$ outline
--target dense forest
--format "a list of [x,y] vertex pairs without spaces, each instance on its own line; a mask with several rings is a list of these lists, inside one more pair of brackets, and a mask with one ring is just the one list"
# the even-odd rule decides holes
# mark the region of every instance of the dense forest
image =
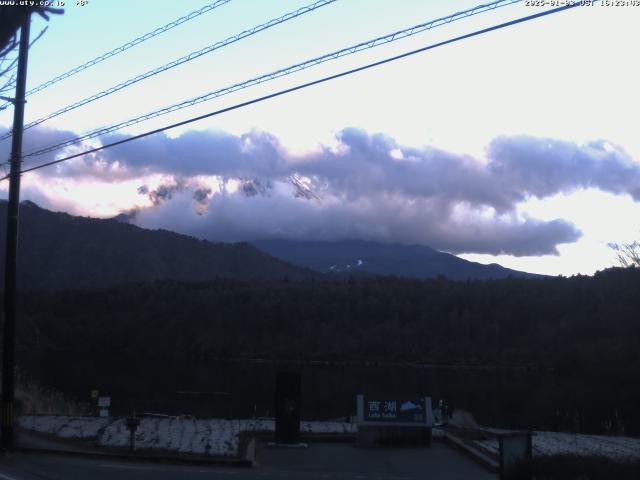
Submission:
[[607,408],[612,419],[624,414],[625,431],[640,434],[640,359],[637,348],[640,343],[640,268],[615,269],[586,276],[456,282],[444,279],[416,280],[382,277],[264,281],[224,279],[203,283],[189,283],[172,281],[50,293],[26,292],[20,296],[19,355],[28,356],[39,352],[87,359],[93,356],[127,355],[181,359],[196,362],[211,359],[252,358],[349,361],[405,362],[515,369],[540,372],[556,379],[543,390],[530,393],[547,410],[564,401],[557,389],[559,384],[600,424],[586,430],[599,430],[603,416],[594,412]]
[[[206,281],[217,277],[259,279],[302,278],[311,276],[312,272],[286,263],[270,256],[246,243],[214,243],[164,230],[147,230],[112,219],[85,218],[43,209],[31,202],[26,201],[21,203],[18,258],[18,283],[21,288],[55,290],[82,287],[103,287],[130,282],[148,282],[168,278],[186,281]],[[5,225],[0,221],[0,252],[5,250]],[[7,202],[0,200],[0,218],[6,214]],[[4,254],[0,258],[0,268],[4,268]],[[0,286],[5,278],[0,276]]]
[[24,293],[21,298],[20,343],[23,348],[104,351],[119,350],[220,357],[245,356],[278,358],[386,360],[446,364],[531,365],[571,370],[638,367],[637,346],[640,340],[640,269],[610,269],[592,276],[457,282],[442,279],[416,280],[381,277],[362,277],[339,280],[276,281],[272,282],[224,279],[203,283],[188,283],[171,281],[51,293]]

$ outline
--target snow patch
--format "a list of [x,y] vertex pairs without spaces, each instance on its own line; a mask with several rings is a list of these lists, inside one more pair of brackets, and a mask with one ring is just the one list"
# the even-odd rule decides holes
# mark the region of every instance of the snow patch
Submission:
[[104,418],[68,416],[22,416],[17,418],[17,425],[21,428],[47,434],[66,439],[89,439],[97,437],[100,430],[106,427],[108,423],[108,419]]
[[[137,447],[141,449],[154,449],[213,456],[238,456],[240,432],[275,431],[275,421],[268,419],[187,419],[174,417],[160,418],[143,417],[136,433]],[[125,419],[69,416],[19,416],[16,421],[18,426],[23,429],[51,435],[64,439],[92,440],[100,446],[126,448],[129,444],[129,432],[126,428]],[[602,456],[616,460],[640,460],[640,439],[636,438],[549,432],[533,432],[533,454],[537,456],[553,455]],[[301,433],[356,434],[357,424],[337,421],[301,421]],[[472,441],[487,451],[498,454],[498,439]],[[439,429],[433,429],[433,436],[437,438],[443,434]],[[463,418],[465,424],[472,423],[471,419]]]
[[[571,455],[588,457],[593,456],[603,456],[615,460],[640,460],[640,439],[627,437],[618,437],[599,435],[591,435],[554,432],[534,432],[532,439],[534,456]],[[487,440],[477,440],[472,442],[497,455],[499,452],[498,439],[489,439]]]
[[[176,417],[160,418],[143,418],[136,432],[136,446],[140,449],[173,451],[183,453],[217,456],[238,456],[239,433],[249,431],[275,431],[275,421],[256,419],[229,420],[223,419],[180,419]],[[125,418],[109,419],[90,417],[48,416],[24,416],[18,418],[18,425],[22,428],[63,438],[95,440],[98,446],[128,448],[130,433],[126,428]],[[316,422],[302,421],[301,426],[301,433],[331,433],[354,434],[356,430],[356,424],[341,422]]]

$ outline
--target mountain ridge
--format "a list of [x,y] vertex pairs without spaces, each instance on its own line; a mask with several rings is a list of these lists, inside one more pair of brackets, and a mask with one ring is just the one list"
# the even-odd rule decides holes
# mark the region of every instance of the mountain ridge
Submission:
[[433,278],[441,275],[452,280],[482,279],[496,279],[512,277],[540,278],[545,276],[509,269],[496,263],[484,264],[468,261],[451,254],[439,251],[428,246],[416,245],[385,244],[361,240],[347,240],[330,242],[310,241],[295,241],[278,239],[251,242],[254,246],[276,258],[323,273],[363,273],[420,278]]
[[[147,282],[167,279],[193,281],[206,281],[219,277],[272,280],[285,278],[298,279],[314,276],[313,272],[287,263],[272,257],[245,242],[233,244],[215,243],[165,230],[148,230],[118,220],[76,216],[44,209],[29,201],[21,202],[18,257],[18,284],[20,288],[37,289],[52,289],[102,287],[125,283]],[[0,251],[4,252],[6,239],[6,223],[0,222]],[[0,201],[0,218],[6,218],[7,201]],[[4,254],[0,259],[0,267],[4,268]]]
[[[28,200],[21,203],[18,258],[18,284],[20,288],[37,289],[91,288],[161,280],[208,281],[219,277],[228,278],[274,280],[288,278],[293,280],[328,274],[366,274],[421,278],[443,276],[452,280],[497,279],[509,277],[539,278],[543,276],[509,269],[496,264],[485,265],[468,261],[426,246],[385,244],[361,240],[352,240],[332,242],[279,240],[268,240],[230,244],[212,242],[166,230],[148,230],[134,225],[119,217],[109,219],[74,216],[66,213],[49,211]],[[4,250],[6,225],[0,224],[0,249]],[[7,202],[0,199],[0,216],[6,215]],[[4,254],[0,259],[0,267],[4,267]]]

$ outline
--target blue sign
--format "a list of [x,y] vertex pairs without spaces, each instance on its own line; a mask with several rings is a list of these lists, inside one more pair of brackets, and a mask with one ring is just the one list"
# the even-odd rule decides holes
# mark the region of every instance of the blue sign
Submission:
[[394,399],[375,397],[365,397],[362,395],[358,395],[358,418],[360,423],[369,423],[415,425],[424,425],[431,426],[433,421],[430,397],[403,399],[394,398]]

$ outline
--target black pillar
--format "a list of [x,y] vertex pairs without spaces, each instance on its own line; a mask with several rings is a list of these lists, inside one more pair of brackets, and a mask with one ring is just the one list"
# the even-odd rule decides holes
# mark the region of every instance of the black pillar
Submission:
[[286,371],[277,372],[276,387],[276,426],[275,435],[276,443],[287,444],[296,444],[300,442],[301,397],[301,376],[300,372]]
[[2,415],[1,419],[2,437],[2,447],[12,449],[14,441],[13,410],[15,391],[15,327],[16,305],[17,253],[20,177],[25,96],[30,26],[30,14],[27,14],[21,26],[20,37],[18,67],[16,83],[16,97],[14,101],[14,115],[10,164],[9,190],[7,212],[4,300],[4,310],[2,370]]

